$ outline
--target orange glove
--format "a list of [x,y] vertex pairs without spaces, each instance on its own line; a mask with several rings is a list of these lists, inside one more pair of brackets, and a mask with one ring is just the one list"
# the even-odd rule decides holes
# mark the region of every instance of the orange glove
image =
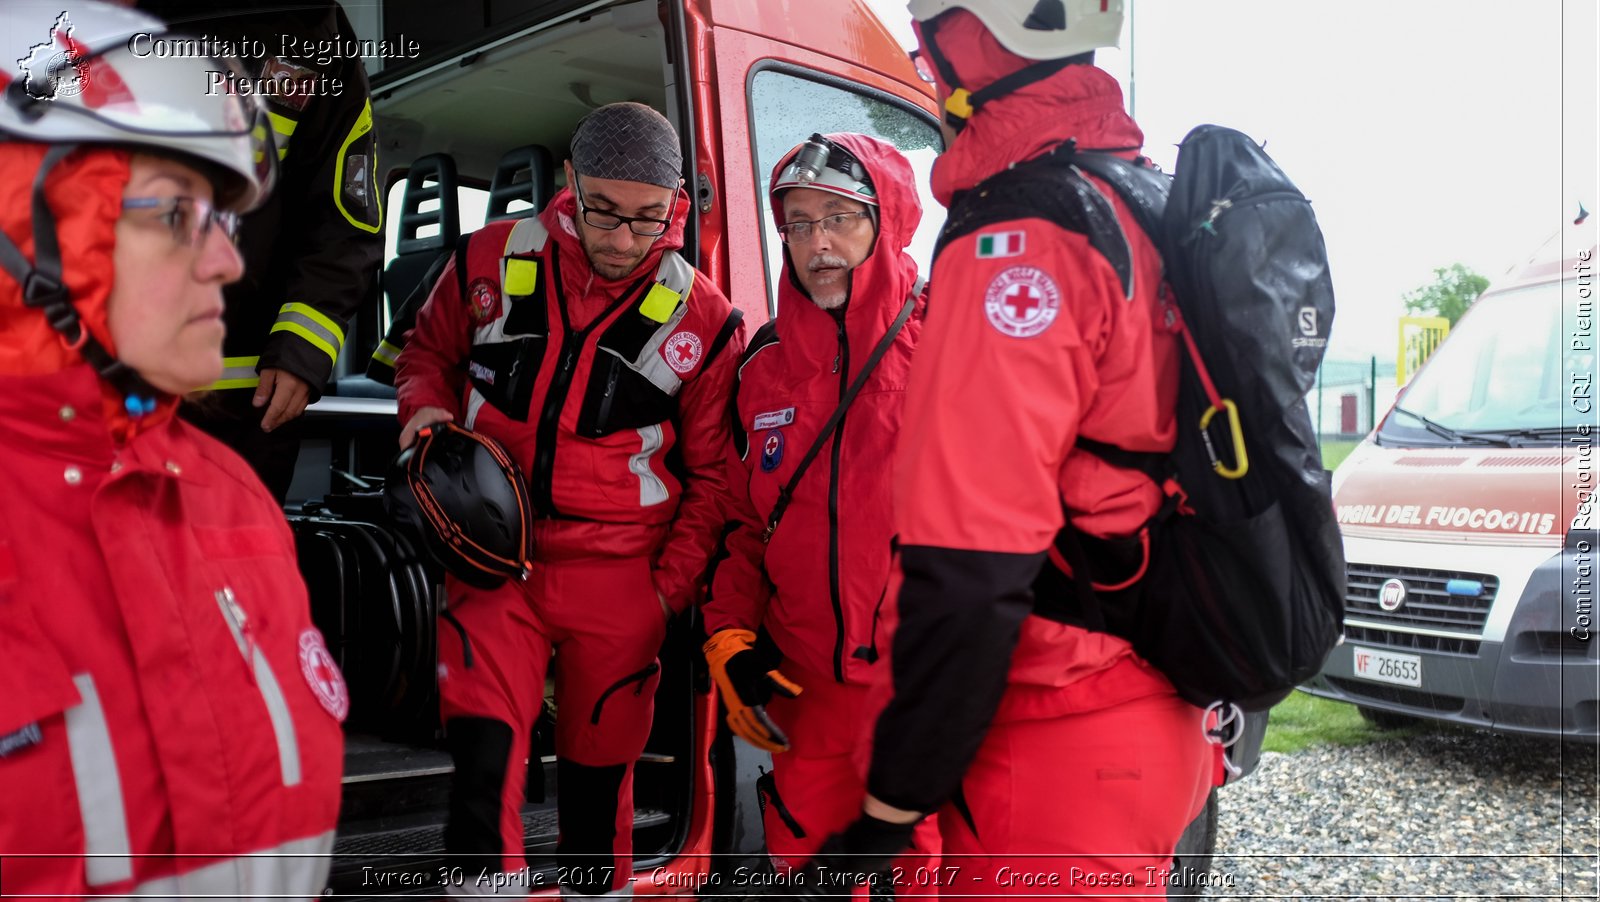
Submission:
[[776,693],[792,699],[804,691],[776,669],[768,669],[753,645],[756,633],[748,630],[725,629],[715,632],[703,647],[712,675],[728,711],[727,723],[733,733],[758,748],[775,753],[789,750],[789,740],[767,715],[763,707]]

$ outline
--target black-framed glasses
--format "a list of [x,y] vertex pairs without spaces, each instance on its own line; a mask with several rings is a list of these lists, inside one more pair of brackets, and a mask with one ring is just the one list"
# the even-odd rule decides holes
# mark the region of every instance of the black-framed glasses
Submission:
[[789,221],[776,228],[785,242],[804,241],[812,238],[814,226],[826,234],[836,234],[854,225],[855,219],[871,217],[870,211],[862,210],[834,214],[811,221]]
[[575,177],[573,181],[579,209],[586,224],[595,228],[608,231],[614,230],[626,224],[633,234],[644,237],[660,237],[670,228],[678,197],[678,191],[674,188],[666,219],[622,216],[613,212],[593,209],[587,206],[581,186],[581,178]]
[[919,48],[908,51],[911,61],[919,78],[925,82],[930,83],[935,82],[935,73],[931,59]]
[[168,196],[164,197],[125,197],[122,201],[122,210],[146,209],[159,211],[158,218],[167,225],[180,245],[195,247],[202,245],[212,226],[218,226],[230,241],[235,241],[238,232],[239,218],[237,213],[218,209],[208,200],[189,196]]

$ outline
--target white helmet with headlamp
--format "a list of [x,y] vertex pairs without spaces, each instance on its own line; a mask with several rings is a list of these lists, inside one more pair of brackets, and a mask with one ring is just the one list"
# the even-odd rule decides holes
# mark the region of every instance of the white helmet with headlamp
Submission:
[[792,151],[793,156],[772,187],[773,193],[792,188],[810,188],[846,197],[874,207],[879,205],[877,193],[864,167],[847,149],[822,135],[814,133],[810,138]]

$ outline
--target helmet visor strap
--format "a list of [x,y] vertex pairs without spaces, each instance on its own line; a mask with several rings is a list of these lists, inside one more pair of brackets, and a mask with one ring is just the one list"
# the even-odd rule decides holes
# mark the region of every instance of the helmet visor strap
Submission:
[[24,304],[41,311],[68,346],[76,348],[97,373],[121,393],[130,416],[138,417],[153,410],[159,392],[127,365],[113,356],[84,326],[65,286],[55,218],[46,198],[45,188],[49,173],[60,161],[77,148],[77,144],[58,144],[47,151],[35,176],[31,204],[36,261],[30,264],[11,240],[0,232],[0,263],[22,286]]

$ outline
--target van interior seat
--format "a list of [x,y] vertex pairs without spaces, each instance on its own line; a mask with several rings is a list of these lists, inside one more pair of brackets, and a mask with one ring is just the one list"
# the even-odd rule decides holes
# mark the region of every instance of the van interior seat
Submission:
[[[439,257],[451,253],[460,234],[459,181],[453,157],[439,152],[417,158],[408,169],[399,206],[396,256],[382,272],[381,283],[387,314],[368,303],[358,315],[359,342],[350,342],[346,349],[350,356],[349,372],[360,373],[383,334],[389,316],[393,316]],[[342,397],[395,398],[394,388],[358,374],[338,376],[330,394]]]
[[[452,156],[440,153],[418,158],[409,169],[401,199],[398,224],[397,254],[383,273],[382,284],[390,317],[394,316],[437,261],[452,252],[461,233],[458,200],[459,179]],[[491,178],[485,222],[531,217],[542,211],[554,194],[554,159],[549,149],[537,143],[515,147],[502,155]],[[337,378],[332,394],[344,397],[394,398],[394,388],[359,374]],[[418,235],[418,231],[435,226],[429,235]],[[420,209],[428,201],[438,201],[427,210]]]
[[[491,181],[485,222],[533,216],[542,211],[554,194],[554,176],[553,157],[548,148],[537,144],[530,144],[508,150],[499,160]],[[513,203],[521,203],[515,210],[510,207]]]
[[[449,155],[441,153],[419,157],[409,168],[402,197],[395,257],[383,272],[383,289],[391,312],[397,309],[418,285],[427,270],[439,256],[452,251],[461,232],[459,209],[459,181],[454,161]],[[430,201],[437,202],[429,210],[420,209]],[[418,233],[431,227],[431,234],[423,235]]]

